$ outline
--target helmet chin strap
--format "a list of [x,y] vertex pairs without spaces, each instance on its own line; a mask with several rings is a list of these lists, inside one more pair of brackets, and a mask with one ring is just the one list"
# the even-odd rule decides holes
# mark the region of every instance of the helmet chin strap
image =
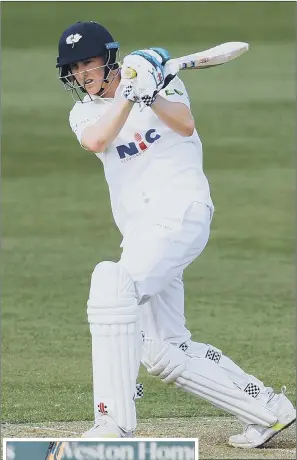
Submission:
[[103,95],[108,89],[111,86],[119,72],[119,68],[118,67],[118,72],[112,76],[111,81],[109,78],[111,74],[111,73],[114,69],[112,65],[112,67],[109,67],[109,63],[111,55],[109,49],[109,53],[107,58],[106,59],[106,66],[104,70],[104,78],[100,89],[98,93],[95,94],[98,96],[103,96]]
[[96,93],[97,96],[101,96],[105,93],[104,92],[109,88],[105,86],[109,83],[109,78],[108,78],[111,72],[111,70],[108,66],[108,62],[110,58],[110,53],[109,51],[109,55],[105,62],[106,66],[104,70],[104,78],[102,82],[100,90]]
[[[97,96],[101,96],[108,88],[106,88],[106,83],[107,85],[109,81],[108,78],[110,72],[110,70],[106,76],[105,75],[102,81],[101,86],[98,92],[94,94]],[[88,91],[87,86],[85,83],[87,75],[85,75],[84,80],[83,88],[86,93],[87,93],[91,100],[92,100],[92,96]],[[106,75],[106,72],[105,73]]]
[[110,69],[108,73],[105,78],[104,78],[100,89],[99,92],[96,93],[96,95],[102,97],[106,91],[110,88],[115,80],[115,79],[119,73],[119,69],[118,72],[110,77],[110,76],[112,69]]
[[107,90],[109,86],[106,85],[110,82],[109,81],[108,76],[110,75],[107,75],[107,78],[105,78],[103,79],[101,87],[98,93],[96,93],[97,96],[101,96],[106,90],[107,92]]

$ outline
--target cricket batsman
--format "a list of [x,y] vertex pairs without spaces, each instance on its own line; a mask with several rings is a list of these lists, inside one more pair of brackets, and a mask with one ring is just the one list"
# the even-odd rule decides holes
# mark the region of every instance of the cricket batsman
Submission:
[[229,444],[235,447],[257,448],[296,420],[296,411],[285,394],[285,387],[279,394],[252,375],[248,374],[213,345],[191,341],[191,332],[185,327],[183,270],[200,255],[208,242],[214,209],[202,163],[202,146],[191,111],[189,98],[184,85],[177,75],[178,69],[169,59],[168,51],[159,47],[135,51],[124,58],[122,67],[135,69],[137,76],[133,79],[122,78],[118,57],[119,45],[106,28],[95,22],[77,22],[63,32],[59,41],[57,64],[61,81],[77,100],[70,113],[70,125],[83,149],[94,153],[102,162],[110,194],[111,206],[115,222],[123,237],[121,259],[116,263],[109,261],[98,262],[92,274],[87,310],[92,340],[92,358],[95,425],[83,435],[89,437],[131,437],[136,428],[135,393],[136,382],[141,361],[151,375],[208,401],[215,406],[235,416],[244,426],[243,432],[230,437]]

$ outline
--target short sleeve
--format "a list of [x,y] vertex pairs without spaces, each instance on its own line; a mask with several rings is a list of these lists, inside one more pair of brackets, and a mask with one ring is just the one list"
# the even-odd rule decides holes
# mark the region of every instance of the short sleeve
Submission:
[[184,84],[180,79],[176,76],[167,86],[166,88],[161,90],[159,93],[162,97],[173,102],[179,102],[184,104],[190,107],[190,102],[188,94]]
[[69,118],[70,127],[76,136],[80,144],[82,145],[81,142],[82,133],[86,127],[95,123],[100,118],[100,114],[95,117],[91,116],[84,108],[84,104],[77,102],[74,106],[70,113]]

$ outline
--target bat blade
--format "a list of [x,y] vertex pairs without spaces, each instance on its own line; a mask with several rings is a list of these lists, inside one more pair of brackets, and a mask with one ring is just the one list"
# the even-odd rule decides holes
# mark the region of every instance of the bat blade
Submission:
[[209,67],[213,67],[219,65],[229,62],[247,52],[249,48],[249,44],[244,42],[227,42],[207,50],[189,55],[178,58],[176,58],[179,64],[181,70],[198,69],[204,69]]
[[[180,70],[199,70],[213,67],[224,64],[238,57],[247,52],[249,48],[249,44],[244,42],[227,42],[214,47],[207,50],[178,58],[174,58],[170,61],[178,62]],[[133,68],[127,67],[121,69],[123,78],[132,79],[137,76],[137,72]]]

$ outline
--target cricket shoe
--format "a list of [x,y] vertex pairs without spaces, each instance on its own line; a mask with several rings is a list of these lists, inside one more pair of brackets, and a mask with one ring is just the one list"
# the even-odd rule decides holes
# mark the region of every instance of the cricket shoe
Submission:
[[245,425],[245,428],[242,434],[234,435],[229,438],[229,444],[234,447],[243,448],[255,448],[263,446],[264,444],[278,433],[295,422],[296,418],[296,411],[293,405],[285,395],[286,387],[282,387],[280,394],[273,394],[270,400],[268,401],[266,406],[277,416],[277,422],[272,426],[268,428],[265,428],[258,425]]
[[126,432],[119,427],[116,422],[111,416],[107,415],[102,415],[92,428],[84,433],[83,432],[82,438],[116,438],[133,437],[133,432]]

